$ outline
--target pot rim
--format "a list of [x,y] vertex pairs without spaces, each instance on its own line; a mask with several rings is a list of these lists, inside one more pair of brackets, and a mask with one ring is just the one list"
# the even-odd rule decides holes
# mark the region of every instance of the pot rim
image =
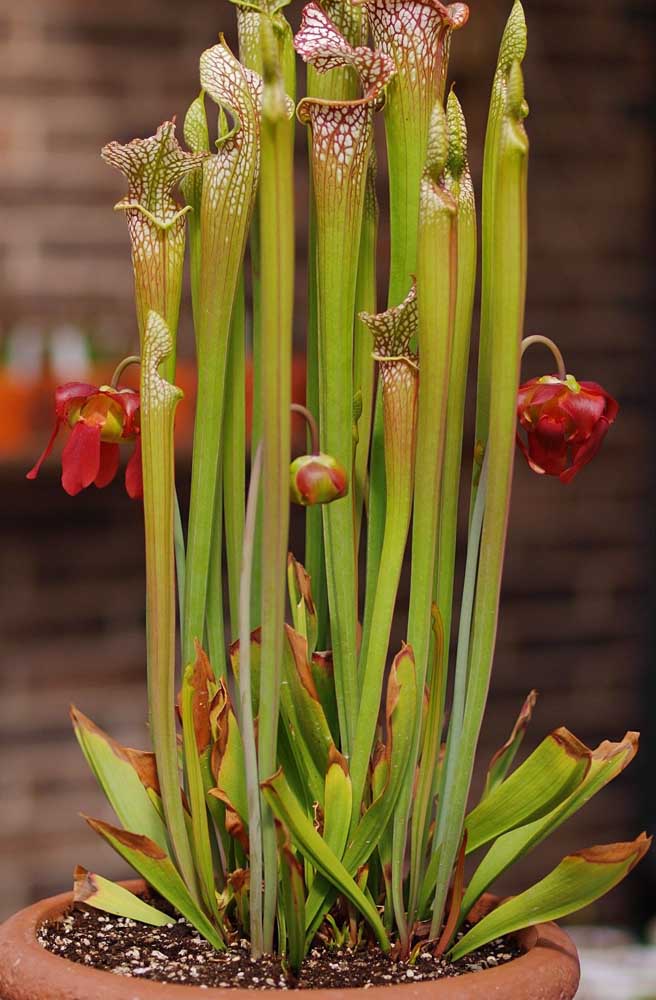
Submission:
[[[252,1000],[254,990],[235,988],[208,988],[143,980],[89,967],[55,955],[44,948],[37,939],[37,931],[45,922],[59,918],[72,903],[71,891],[35,903],[17,913],[0,926],[0,997],[10,1000],[89,1000],[176,1000]],[[353,1000],[357,994],[366,992],[367,1000],[412,1000],[443,1000],[488,1000],[494,996],[511,1000],[568,1000],[576,995],[580,974],[578,956],[572,938],[553,922],[535,925],[512,935],[523,952],[519,957],[498,967],[438,980],[370,987],[346,987],[342,989],[307,989],[291,991],[300,1000]],[[120,883],[135,893],[144,887],[143,880],[130,880]],[[498,904],[498,898],[486,894],[483,901],[487,910]],[[282,991],[270,990],[271,995]]]

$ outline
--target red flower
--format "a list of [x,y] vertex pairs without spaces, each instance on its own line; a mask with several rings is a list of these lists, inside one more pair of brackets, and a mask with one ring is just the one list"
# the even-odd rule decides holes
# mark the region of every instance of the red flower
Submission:
[[520,387],[518,398],[518,416],[520,425],[526,432],[526,442],[518,435],[518,443],[530,466],[536,473],[558,476],[563,483],[570,482],[581,468],[595,456],[610,426],[615,420],[619,407],[617,401],[598,384],[591,382],[578,382],[569,374],[564,381],[553,375],[531,380]]
[[62,452],[62,484],[68,495],[75,495],[92,483],[100,488],[109,484],[115,477],[119,463],[119,442],[135,441],[135,447],[126,469],[125,482],[128,495],[134,499],[142,497],[142,483],[139,418],[139,392],[126,388],[99,387],[76,381],[57,387],[55,395],[55,425],[47,446],[35,465],[27,474],[27,479],[35,479],[43,462],[50,453],[60,428],[65,424],[73,430]]

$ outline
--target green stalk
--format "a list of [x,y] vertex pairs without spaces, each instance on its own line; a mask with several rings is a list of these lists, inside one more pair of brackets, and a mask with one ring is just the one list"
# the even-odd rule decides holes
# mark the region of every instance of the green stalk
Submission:
[[[200,220],[200,267],[198,285],[198,316],[196,332],[198,364],[198,377],[187,554],[188,568],[185,591],[183,652],[185,662],[192,661],[194,638],[202,638],[205,624],[213,526],[216,520],[217,480],[222,463],[221,449],[226,371],[231,317],[243,259],[246,235],[253,202],[259,155],[258,100],[252,80],[222,42],[201,56],[201,82],[204,89],[221,108],[225,107],[233,113],[237,123],[231,132],[218,138],[218,153],[204,160]],[[215,601],[213,611],[222,614],[219,603]],[[218,635],[221,631],[217,623],[213,629]]]
[[244,282],[242,273],[233,308],[227,366],[227,383],[230,388],[227,399],[224,421],[223,482],[223,498],[231,637],[236,637],[239,625],[239,594],[245,510],[245,476],[246,454],[245,419],[245,315]]
[[466,698],[460,738],[453,738],[445,760],[445,782],[436,842],[440,857],[431,929],[432,936],[436,936],[441,926],[449,879],[459,847],[477,743],[488,691],[494,651],[515,449],[516,404],[525,303],[527,226],[526,217],[526,190],[528,155],[528,142],[523,124],[526,113],[521,65],[515,60],[510,66],[506,81],[505,110],[496,153],[494,208],[494,230],[492,270],[494,280],[489,299],[492,344],[489,388],[490,408],[487,446],[488,480],[467,672]]
[[[419,219],[420,186],[427,153],[430,121],[435,103],[443,101],[452,32],[466,23],[468,15],[465,7],[448,9],[422,3],[408,4],[404,20],[397,17],[395,0],[380,3],[369,0],[367,7],[374,41],[377,47],[391,58],[397,70],[387,89],[385,107],[385,124],[388,165],[390,209],[390,270],[388,306],[394,306],[403,300],[417,271],[417,246]],[[371,452],[367,558],[367,586],[364,635],[368,639],[371,626],[372,600],[379,571],[385,514],[384,447],[380,390],[377,394]]]
[[473,309],[476,279],[477,243],[475,198],[467,157],[467,139],[465,121],[454,93],[448,99],[447,114],[449,123],[450,147],[446,178],[447,186],[458,205],[457,224],[458,258],[457,297],[446,422],[446,430],[438,540],[438,561],[436,569],[436,599],[444,627],[445,663],[449,660],[457,534],[464,416]]
[[484,151],[482,207],[482,246],[481,269],[482,274],[475,443],[475,471],[473,483],[471,505],[474,501],[478,475],[489,434],[491,395],[491,373],[493,341],[493,298],[494,294],[496,229],[495,224],[496,189],[498,168],[498,149],[505,116],[508,75],[514,61],[522,62],[525,56],[527,35],[524,12],[520,0],[516,0],[503,34],[491,95]]
[[244,531],[239,613],[240,655],[239,678],[239,725],[243,746],[248,809],[250,882],[249,902],[251,954],[254,959],[260,957],[264,949],[262,914],[262,881],[263,873],[260,794],[253,710],[251,667],[250,590],[251,590],[256,518],[261,476],[262,448],[259,444],[252,464]]
[[[294,206],[293,137],[294,121],[290,120],[281,67],[285,59],[283,50],[291,47],[291,33],[288,27],[277,37],[273,24],[262,17],[260,26],[265,79],[262,121],[262,170],[260,184],[261,299],[263,322],[262,352],[263,472],[266,499],[262,506],[262,540],[261,599],[262,621],[261,658],[267,669],[261,671],[258,740],[260,781],[270,777],[277,768],[277,741],[284,633],[286,561],[288,548],[291,378],[291,366],[294,278]],[[278,884],[278,852],[272,812],[266,807],[262,815],[264,866],[263,938],[265,951],[272,952]]]
[[368,469],[373,417],[373,404],[375,377],[375,367],[371,349],[371,335],[359,317],[360,312],[375,313],[377,300],[376,263],[379,212],[376,191],[376,171],[375,154],[373,150],[368,169],[366,194],[359,251],[358,276],[356,294],[356,312],[354,346],[354,386],[356,394],[360,393],[361,411],[357,426],[357,438],[352,479],[354,492],[356,535],[355,544],[358,553],[363,513],[368,491]]
[[[306,61],[325,67],[327,51],[331,67],[351,66],[358,72],[368,93],[358,101],[336,102],[307,98],[298,106],[300,120],[310,125],[312,137],[311,162],[316,211],[320,405],[319,410],[321,449],[335,458],[347,470],[353,466],[353,336],[358,257],[366,186],[366,169],[373,139],[373,115],[380,95],[391,74],[391,67],[376,61],[374,54],[362,49],[354,50],[344,38],[337,54],[334,48],[334,27],[325,20],[323,36],[316,23],[324,14],[315,12],[315,22],[311,27],[304,21],[295,40],[296,48]],[[342,752],[348,755],[353,742],[357,695],[357,588],[353,496],[349,496],[323,507],[323,521],[331,635]]]
[[212,528],[206,602],[205,628],[206,646],[216,679],[226,675],[226,649],[224,615],[223,560],[223,520],[222,465],[217,468],[217,477],[214,514]]
[[[319,335],[317,269],[316,214],[313,185],[311,175],[309,184],[308,263],[308,313],[306,343],[306,406],[320,423],[319,367]],[[312,590],[319,625],[318,648],[327,648],[330,642],[328,624],[329,614],[322,509],[318,506],[306,508],[305,535],[305,567],[312,580]],[[320,100],[344,102],[356,99],[358,94],[357,75],[347,68],[336,68],[326,73],[319,73],[310,64],[307,69],[307,95]],[[333,22],[352,45],[363,45],[366,41],[366,21],[363,8],[356,5],[329,0],[323,5]],[[360,308],[374,311],[375,305],[363,303]],[[312,138],[309,134],[309,154],[311,163]]]
[[413,286],[404,303],[377,316],[362,314],[360,318],[374,333],[375,355],[379,361],[384,415],[387,494],[385,531],[382,552],[386,572],[379,576],[373,608],[372,621],[361,684],[360,706],[350,767],[353,793],[352,825],[359,820],[379,712],[386,660],[397,592],[409,528],[412,505],[419,372],[416,357],[409,353],[409,345],[416,332],[417,318],[415,290]]
[[168,834],[182,876],[196,903],[200,900],[181,796],[175,720],[175,588],[174,513],[175,498],[173,433],[175,410],[183,393],[159,374],[159,367],[173,348],[171,334],[162,318],[151,311],[144,334],[140,382],[141,404],[141,429],[146,560],[146,627],[149,722]]
[[[412,561],[408,627],[408,642],[414,653],[417,672],[418,715],[424,693],[429,651],[437,536],[451,351],[455,318],[457,283],[457,253],[456,202],[446,189],[443,175],[448,153],[447,120],[441,104],[437,102],[433,116],[426,169],[422,180],[419,254],[417,262],[418,338],[421,364],[417,424],[417,454],[413,516]],[[403,902],[403,869],[413,781],[419,750],[420,732],[417,726],[408,763],[408,776],[394,819],[393,882],[396,919],[403,951],[408,952],[408,929]]]

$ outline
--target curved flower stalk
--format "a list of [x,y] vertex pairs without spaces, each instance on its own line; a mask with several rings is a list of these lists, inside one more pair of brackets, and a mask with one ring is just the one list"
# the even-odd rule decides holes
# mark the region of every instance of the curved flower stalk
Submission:
[[187,558],[194,571],[187,574],[185,587],[183,653],[185,664],[193,659],[194,639],[202,637],[205,624],[211,542],[217,498],[217,482],[221,459],[221,436],[230,326],[259,170],[260,135],[261,79],[251,71],[242,67],[223,41],[201,55],[201,86],[220,108],[232,118],[232,129],[219,137],[217,153],[204,159],[200,219],[200,259],[197,290],[196,338],[199,376],[196,408]]
[[122,172],[128,180],[128,194],[116,204],[115,209],[126,213],[132,250],[137,316],[140,338],[142,344],[150,310],[157,312],[166,322],[174,341],[173,349],[166,361],[166,375],[172,380],[175,370],[175,341],[179,316],[185,244],[185,216],[189,209],[178,204],[172,193],[185,176],[201,165],[203,156],[183,152],[175,136],[175,122],[168,121],[160,125],[155,134],[147,139],[137,138],[124,145],[112,141],[100,152],[105,161]]
[[387,492],[386,518],[382,552],[385,573],[379,576],[373,607],[370,631],[363,636],[362,653],[363,672],[360,681],[359,709],[351,765],[353,792],[353,821],[358,821],[374,741],[394,609],[411,516],[415,457],[417,404],[419,373],[417,358],[409,347],[418,329],[416,290],[414,284],[403,304],[375,316],[361,314],[360,318],[372,331],[374,339],[374,356],[379,364],[384,419]]
[[[311,162],[317,226],[318,352],[321,373],[319,410],[321,447],[347,469],[351,468],[353,449],[353,333],[358,257],[367,171],[373,133],[373,116],[383,90],[395,71],[388,57],[364,47],[352,47],[318,6],[312,2],[304,8],[302,24],[294,43],[299,54],[319,72],[350,66],[361,80],[363,96],[357,100],[334,102],[306,97],[298,108],[299,120],[308,124],[311,131]],[[353,500],[345,497],[324,509],[323,518],[331,633],[343,753],[348,753],[353,742],[357,691],[357,608]]]
[[187,888],[198,902],[199,894],[181,796],[174,706],[175,694],[175,569],[173,537],[174,500],[175,496],[173,434],[175,411],[183,393],[159,374],[160,365],[173,349],[172,337],[163,318],[151,311],[145,328],[141,370],[141,421],[146,561],[146,624],[148,695],[151,733],[166,823],[174,853]]

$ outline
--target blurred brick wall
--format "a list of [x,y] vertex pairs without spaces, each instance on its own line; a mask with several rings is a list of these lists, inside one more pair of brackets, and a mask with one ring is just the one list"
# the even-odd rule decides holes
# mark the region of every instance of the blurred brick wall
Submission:
[[[590,745],[646,722],[648,527],[647,462],[650,428],[645,416],[651,344],[650,236],[653,163],[648,107],[652,95],[650,0],[526,1],[531,37],[526,69],[532,148],[530,184],[530,274],[527,330],[558,338],[573,373],[601,381],[622,402],[622,414],[599,459],[569,488],[533,477],[521,463],[517,468],[498,655],[481,756],[484,761],[505,736],[528,689],[538,687],[542,694],[528,744],[563,722]],[[121,178],[100,161],[97,150],[106,141],[149,134],[164,117],[181,116],[197,89],[197,55],[233,19],[229,3],[163,0],[90,4],[83,0],[27,0],[0,8],[0,306],[0,336],[25,319],[46,329],[64,319],[73,321],[122,353],[132,348],[134,330],[130,267],[124,219],[110,210],[122,191]],[[77,818],[77,811],[108,816],[68,728],[67,707],[72,700],[123,742],[144,743],[143,570],[140,512],[116,489],[69,499],[59,490],[54,467],[35,486],[24,483],[22,462],[0,469],[0,656],[0,801],[0,914],[67,884],[76,861],[114,876],[124,869]],[[646,794],[635,765],[505,884],[511,890],[542,873],[567,850],[637,834]],[[480,178],[481,143],[495,52],[507,7],[506,0],[475,1],[470,26],[454,40],[453,75],[468,118],[475,175]],[[653,860],[592,914],[628,920],[636,895],[647,895]],[[549,362],[537,352],[527,363],[527,375],[541,373]],[[303,211],[304,186],[299,178],[299,214]]]

